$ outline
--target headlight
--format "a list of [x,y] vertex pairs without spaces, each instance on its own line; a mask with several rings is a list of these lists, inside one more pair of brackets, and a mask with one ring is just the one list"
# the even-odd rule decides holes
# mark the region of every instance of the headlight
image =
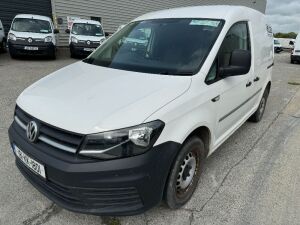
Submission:
[[106,38],[104,38],[100,40],[100,45],[101,45],[105,42]]
[[71,42],[76,43],[78,43],[78,39],[74,37],[71,37]]
[[11,32],[8,36],[8,39],[14,41],[16,41],[16,36],[13,34]]
[[44,41],[47,42],[52,42],[52,37],[51,36],[47,36]]
[[128,157],[142,154],[146,152],[151,149],[161,133],[164,127],[164,123],[160,121],[152,121],[154,122],[147,123],[134,127],[91,135],[87,136],[84,143],[83,148],[79,153],[79,154],[95,158],[106,159],[111,159]]

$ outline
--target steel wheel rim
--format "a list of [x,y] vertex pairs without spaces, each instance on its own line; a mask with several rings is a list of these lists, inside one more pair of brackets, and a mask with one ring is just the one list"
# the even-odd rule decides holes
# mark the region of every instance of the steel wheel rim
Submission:
[[197,158],[197,153],[196,155],[195,151],[190,151],[185,157],[181,165],[180,166],[176,181],[176,193],[178,197],[180,197],[186,193],[188,192],[194,181],[194,177],[196,176],[199,162]]

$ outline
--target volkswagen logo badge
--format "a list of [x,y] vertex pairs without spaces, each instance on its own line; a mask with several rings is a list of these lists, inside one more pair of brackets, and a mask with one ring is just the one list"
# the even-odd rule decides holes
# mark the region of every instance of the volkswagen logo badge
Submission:
[[87,44],[90,45],[90,41],[87,41]]
[[38,126],[36,122],[32,121],[30,122],[29,122],[26,129],[26,133],[27,137],[30,142],[35,142],[37,140],[38,136]]
[[33,39],[32,41],[32,38],[29,38],[28,41],[30,43],[32,43]]

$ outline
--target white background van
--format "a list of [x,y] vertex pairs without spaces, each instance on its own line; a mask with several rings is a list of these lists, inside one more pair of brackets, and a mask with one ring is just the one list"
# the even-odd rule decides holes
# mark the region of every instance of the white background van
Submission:
[[36,15],[26,14],[20,14],[15,17],[12,23],[10,30],[8,34],[8,44],[9,52],[12,58],[14,58],[25,55],[30,55],[47,56],[53,59],[57,58],[56,57],[56,35],[59,31],[55,29],[51,19],[48,17]]
[[[297,62],[300,63],[300,35],[299,33],[293,45],[293,49],[291,55],[291,63],[293,64]],[[290,42],[291,44],[293,43],[291,42]]]
[[71,57],[83,56],[87,56],[103,43],[105,40],[105,33],[102,26],[98,21],[82,19],[75,19],[72,24],[71,28],[66,30],[66,32],[70,34],[69,39],[69,45],[70,49]]
[[0,19],[0,51],[4,52],[6,49],[6,40],[4,28],[2,23]]

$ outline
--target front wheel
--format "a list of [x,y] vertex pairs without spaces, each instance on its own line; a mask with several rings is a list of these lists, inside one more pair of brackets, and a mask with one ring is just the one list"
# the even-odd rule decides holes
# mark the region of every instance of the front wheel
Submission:
[[260,102],[259,106],[257,110],[249,119],[249,121],[254,122],[260,122],[264,114],[266,106],[269,93],[269,89],[267,88],[264,92],[264,93]]
[[175,209],[180,208],[188,202],[192,196],[196,188],[202,171],[202,167],[203,161],[205,157],[205,151],[203,142],[200,138],[196,137],[192,137],[186,141],[178,155],[171,170],[166,186],[165,199],[166,203],[170,208]]
[[6,42],[4,39],[1,44],[1,52],[6,52]]

